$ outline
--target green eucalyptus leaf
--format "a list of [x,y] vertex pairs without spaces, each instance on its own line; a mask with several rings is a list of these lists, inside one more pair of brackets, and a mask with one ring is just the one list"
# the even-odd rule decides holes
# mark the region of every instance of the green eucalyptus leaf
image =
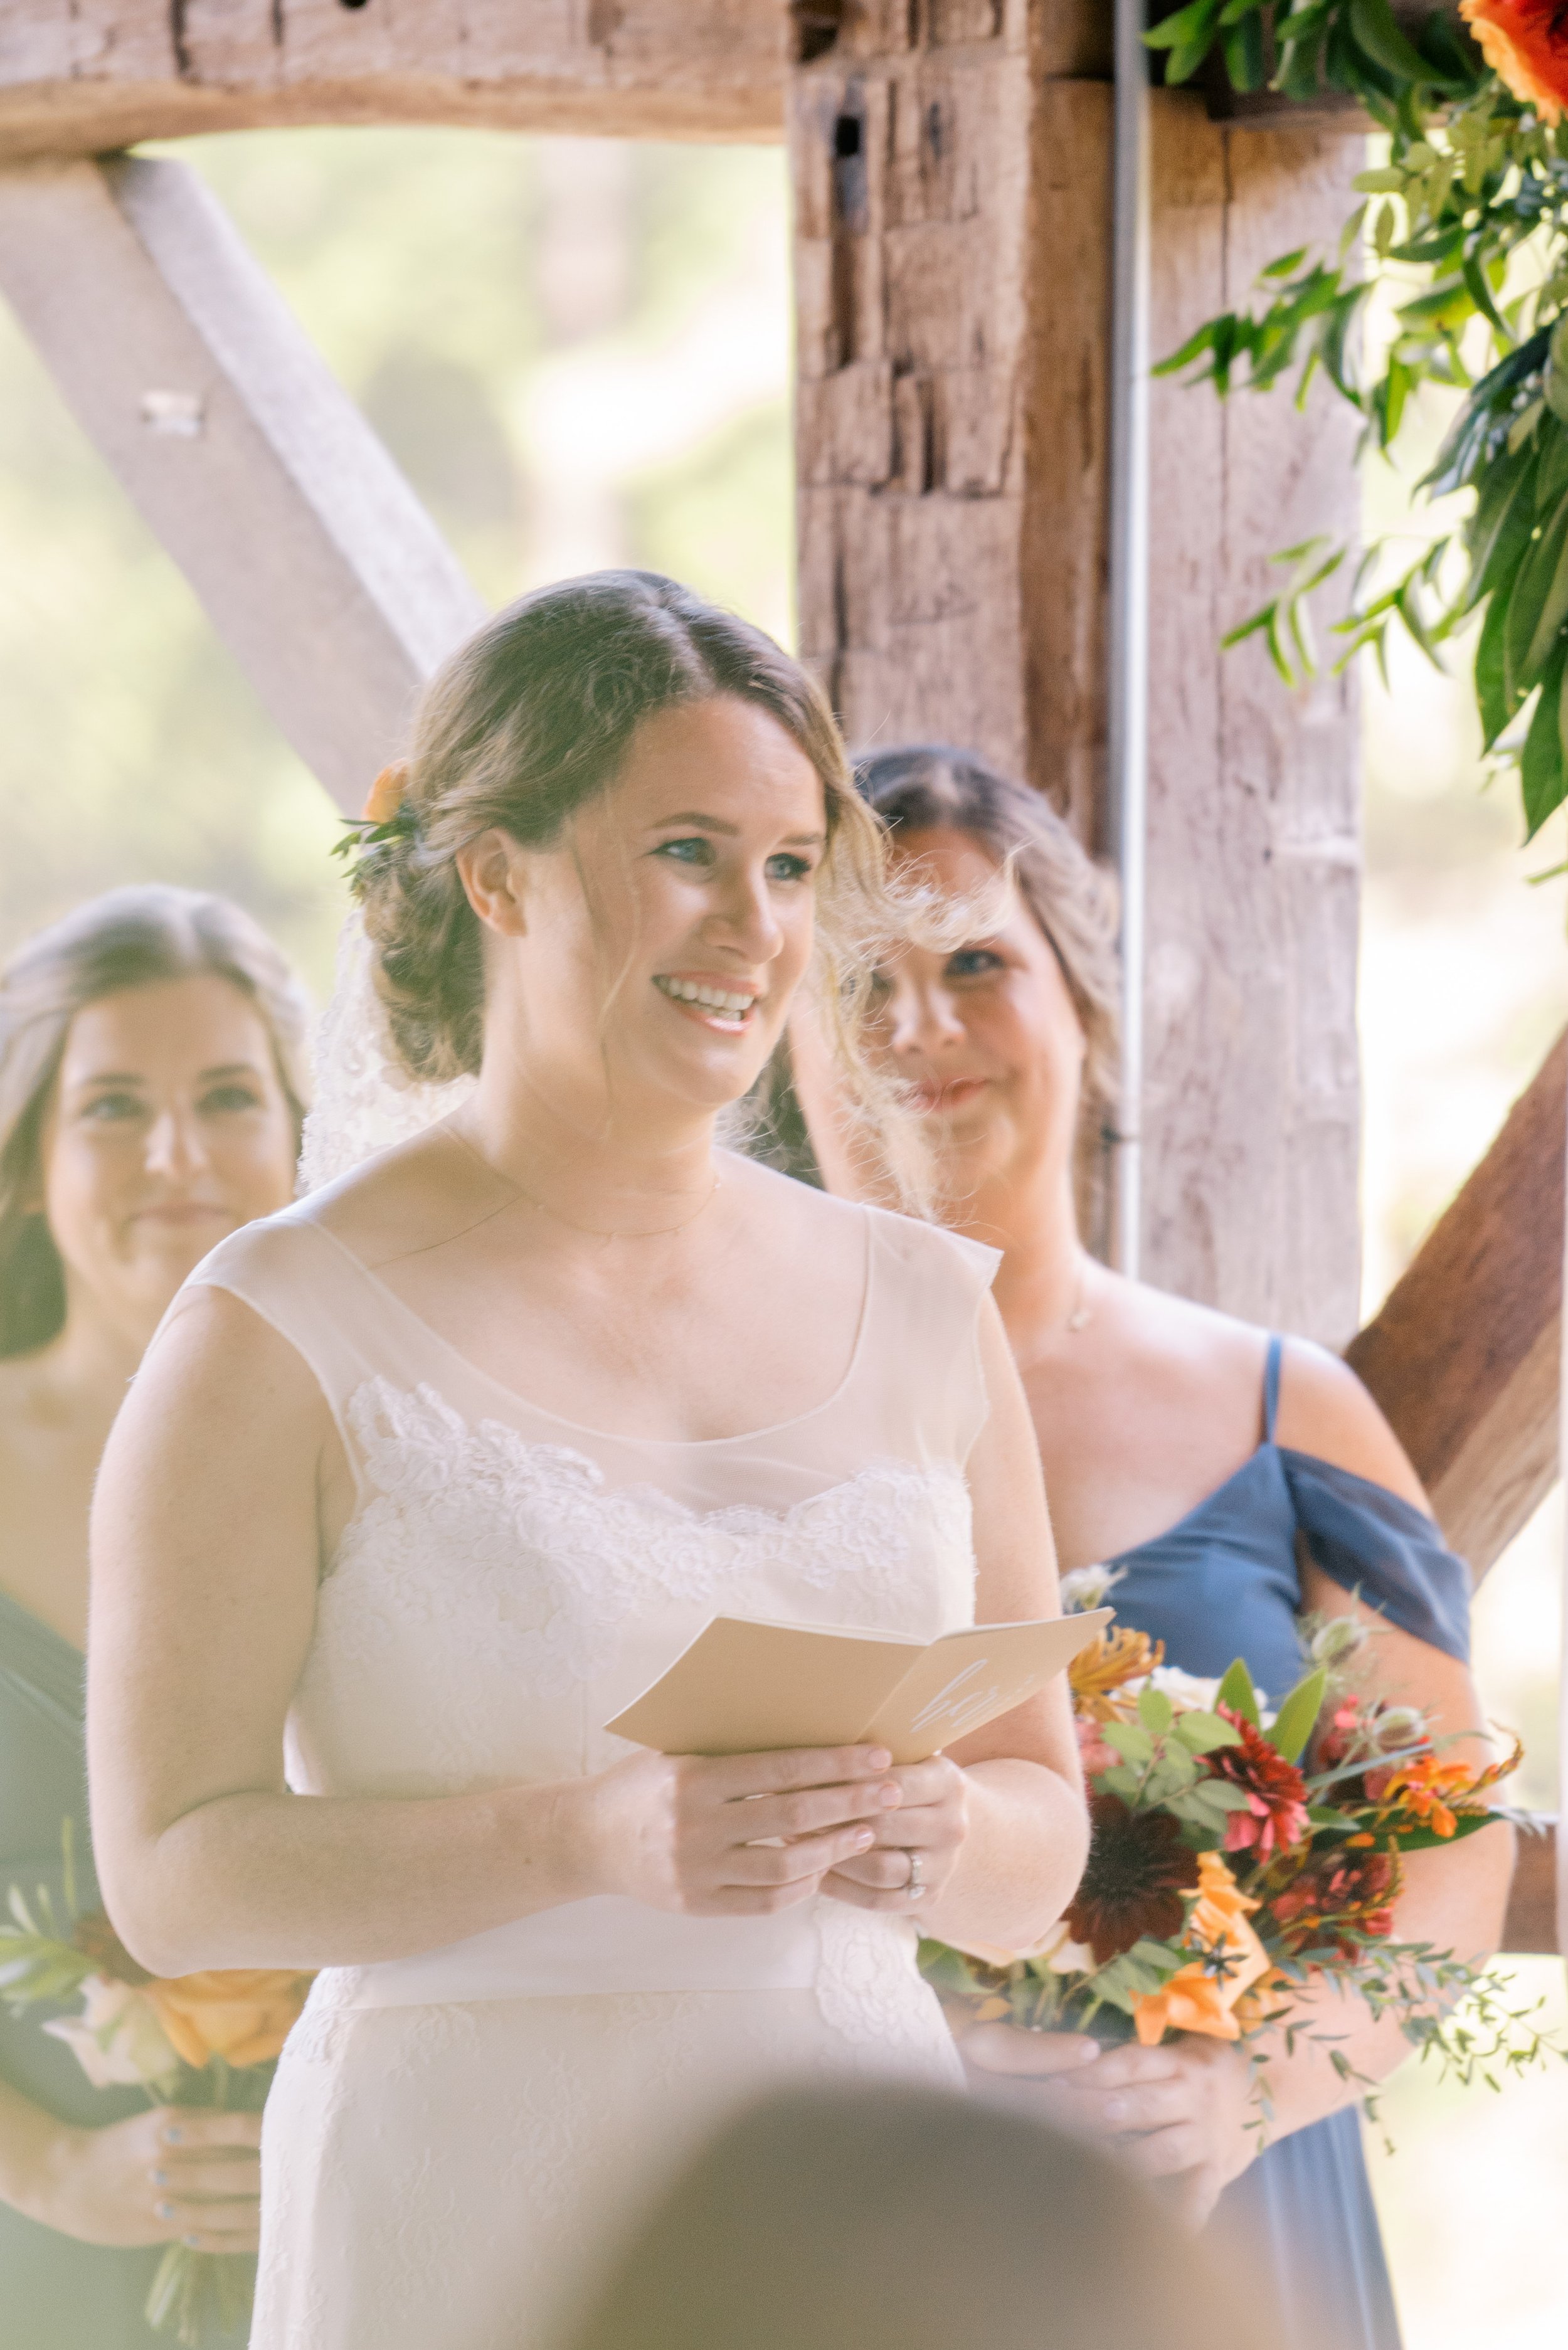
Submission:
[[1169,50],[1188,46],[1218,27],[1225,0],[1190,0],[1189,5],[1144,34],[1145,45],[1151,48]]
[[1562,705],[1564,674],[1568,667],[1568,639],[1559,639],[1542,674],[1540,692],[1521,759],[1521,783],[1527,825],[1527,838],[1532,838],[1568,795],[1568,776],[1564,770]]
[[1231,1664],[1222,1678],[1217,1693],[1217,1703],[1224,1704],[1251,1722],[1254,1728],[1261,1727],[1261,1714],[1253,1683],[1246,1662],[1238,1657]]
[[1232,88],[1241,94],[1261,90],[1267,78],[1267,63],[1262,17],[1254,9],[1238,22],[1232,23],[1221,33],[1221,49],[1227,74]]
[[1179,1715],[1175,1724],[1174,1735],[1194,1753],[1202,1754],[1225,1747],[1241,1743],[1240,1734],[1231,1723],[1216,1713],[1196,1709]]
[[1154,1751],[1153,1742],[1147,1731],[1137,1724],[1125,1722],[1114,1722],[1102,1725],[1101,1737],[1128,1764],[1146,1766],[1152,1761]]
[[1161,1690],[1149,1686],[1140,1693],[1137,1702],[1139,1719],[1144,1728],[1155,1737],[1162,1737],[1170,1731],[1175,1717],[1175,1710],[1168,1697]]
[[[1526,682],[1541,672],[1568,615],[1568,501],[1563,502],[1551,519],[1541,546],[1556,547],[1556,558],[1547,577],[1547,561],[1543,556],[1539,567],[1541,595],[1537,618],[1522,665],[1521,676]],[[1532,571],[1532,587],[1535,587],[1537,575]]]
[[1448,78],[1426,61],[1400,31],[1387,0],[1350,0],[1348,14],[1350,31],[1364,55],[1384,68],[1389,75],[1419,87],[1446,87]]
[[1511,584],[1511,580],[1495,590],[1490,598],[1477,646],[1474,667],[1475,689],[1482,723],[1483,747],[1490,751],[1510,723],[1519,705],[1508,693],[1503,650]]
[[1565,505],[1545,522],[1535,525],[1531,543],[1520,564],[1510,601],[1503,646],[1505,688],[1516,708],[1538,681],[1540,665],[1528,659],[1537,639],[1538,623],[1561,559],[1564,537],[1568,535],[1568,509]]
[[1320,1668],[1304,1677],[1282,1701],[1269,1734],[1272,1743],[1287,1762],[1296,1762],[1305,1750],[1322,1708],[1327,1682],[1326,1671]]

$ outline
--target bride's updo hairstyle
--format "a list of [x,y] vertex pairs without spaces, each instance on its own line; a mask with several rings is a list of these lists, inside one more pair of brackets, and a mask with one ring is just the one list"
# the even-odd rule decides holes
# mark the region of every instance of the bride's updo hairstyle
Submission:
[[918,833],[943,828],[963,834],[1009,874],[1054,955],[1085,1034],[1086,1048],[1077,1135],[1076,1190],[1085,1232],[1097,1234],[1101,1220],[1107,1147],[1113,1134],[1117,1096],[1120,978],[1116,888],[1042,795],[1003,775],[973,752],[929,743],[893,748],[865,757],[857,768],[860,791],[889,835],[892,847]]
[[455,859],[466,845],[494,827],[527,847],[550,847],[575,812],[615,783],[638,727],[661,712],[725,696],[766,711],[812,764],[824,786],[827,846],[817,881],[815,988],[828,1014],[853,1097],[886,1132],[898,1121],[890,1087],[877,1078],[857,1046],[872,979],[870,941],[888,931],[883,829],[857,793],[834,715],[808,673],[760,629],[655,573],[623,570],[595,573],[531,593],[498,614],[447,660],[421,702],[396,813],[363,833],[353,878],[376,958],[376,980],[399,1060],[411,1080],[440,1085],[480,1069],[484,1003],[482,928],[468,901]]

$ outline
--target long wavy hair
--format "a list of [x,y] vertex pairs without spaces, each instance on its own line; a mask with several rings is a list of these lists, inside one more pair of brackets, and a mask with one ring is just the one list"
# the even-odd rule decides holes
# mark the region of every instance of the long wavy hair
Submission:
[[42,1205],[42,1137],[67,1036],[74,1018],[90,1004],[128,989],[193,976],[213,975],[225,979],[251,1001],[265,1025],[298,1137],[308,1096],[306,1070],[309,1008],[303,991],[284,955],[250,915],[224,898],[162,884],[114,889],[81,906],[25,943],[0,972],[0,1358],[29,1354],[48,1344],[63,1327],[66,1311],[65,1272]]
[[[1056,958],[1085,1035],[1086,1048],[1075,1155],[1075,1187],[1081,1228],[1092,1243],[1104,1232],[1109,1150],[1117,1099],[1120,982],[1116,887],[1041,795],[1007,776],[972,752],[940,743],[919,743],[879,751],[857,762],[860,795],[886,830],[891,847],[920,832],[944,828],[966,835],[1013,882]],[[805,1180],[820,1180],[784,1054],[770,1077],[763,1156]]]

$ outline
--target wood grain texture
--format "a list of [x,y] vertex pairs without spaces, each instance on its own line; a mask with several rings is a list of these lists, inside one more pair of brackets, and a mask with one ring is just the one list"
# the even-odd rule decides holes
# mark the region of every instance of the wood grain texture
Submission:
[[[1272,592],[1272,555],[1315,532],[1354,542],[1359,520],[1353,412],[1319,389],[1303,414],[1283,397],[1231,396],[1162,379],[1152,393],[1152,574],[1144,1263],[1155,1283],[1259,1322],[1342,1347],[1357,1324],[1359,1079],[1355,1011],[1359,883],[1359,748],[1356,696],[1348,679],[1287,694],[1256,641],[1220,654],[1218,639]],[[1247,301],[1258,271],[1282,250],[1338,237],[1363,155],[1358,142],[1299,131],[1263,142],[1210,123],[1196,96],[1158,92],[1154,99],[1153,352],[1174,349],[1201,319]]]
[[1558,1473],[1564,1206],[1564,1141],[1568,1129],[1568,1038],[1565,1033],[1511,1110],[1494,1142],[1436,1224],[1381,1309],[1347,1348],[1348,1359],[1376,1399],[1417,1470],[1449,1542],[1482,1576],[1543,1498]]
[[1103,85],[1043,74],[1042,57],[1071,55],[1062,10],[1011,0],[1009,6],[936,10],[921,31],[906,7],[870,10],[828,57],[795,77],[790,131],[796,197],[801,641],[857,745],[929,735],[972,745],[1058,795],[1091,830],[1103,749],[1110,93]]
[[775,140],[781,137],[790,16],[781,0],[374,0],[350,10],[336,0],[5,0],[0,10],[0,157],[99,152],[153,138],[284,124],[410,122],[671,138]]
[[400,747],[412,700],[435,664],[483,616],[483,607],[408,484],[193,172],[171,161],[124,160],[23,164],[0,172],[0,284],[76,415],[186,576],[281,729],[346,813],[358,814],[375,771]]
[[[972,745],[1050,794],[1090,841],[1104,837],[1110,91],[1039,71],[1064,26],[1057,12],[1010,0],[989,40],[971,10],[962,44],[945,47],[899,7],[869,8],[829,56],[795,76],[791,133],[797,204],[801,644],[858,745],[929,736]],[[1357,1289],[1357,1070],[1354,1013],[1358,885],[1356,710],[1348,683],[1290,699],[1254,647],[1222,657],[1220,636],[1268,594],[1271,554],[1316,529],[1355,537],[1354,419],[1321,399],[1302,417],[1282,399],[1218,402],[1210,390],[1155,387],[1146,1266],[1156,1282],[1236,1313],[1343,1345],[1355,1326]],[[1153,250],[1156,352],[1172,348],[1201,318],[1245,299],[1258,267],[1293,243],[1339,232],[1360,157],[1355,142],[1303,135],[1251,142],[1208,123],[1199,99],[1156,99]]]

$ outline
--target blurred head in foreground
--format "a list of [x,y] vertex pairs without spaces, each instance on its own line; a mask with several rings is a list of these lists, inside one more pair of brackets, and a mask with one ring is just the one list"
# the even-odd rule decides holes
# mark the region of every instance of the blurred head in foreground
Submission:
[[567,2350],[1210,2350],[1215,2340],[1247,2340],[1239,2304],[1207,2258],[1157,2203],[1091,2148],[1059,2137],[1032,2117],[956,2094],[889,2086],[787,2093],[753,2108],[728,2126],[676,2179],[623,2253]]
[[250,916],[224,898],[151,884],[117,889],[86,903],[24,944],[0,973],[0,1358],[33,1354],[60,1336],[73,1307],[89,1307],[129,1343],[144,1344],[186,1274],[229,1231],[288,1203],[303,1114],[306,1003],[284,956]]

